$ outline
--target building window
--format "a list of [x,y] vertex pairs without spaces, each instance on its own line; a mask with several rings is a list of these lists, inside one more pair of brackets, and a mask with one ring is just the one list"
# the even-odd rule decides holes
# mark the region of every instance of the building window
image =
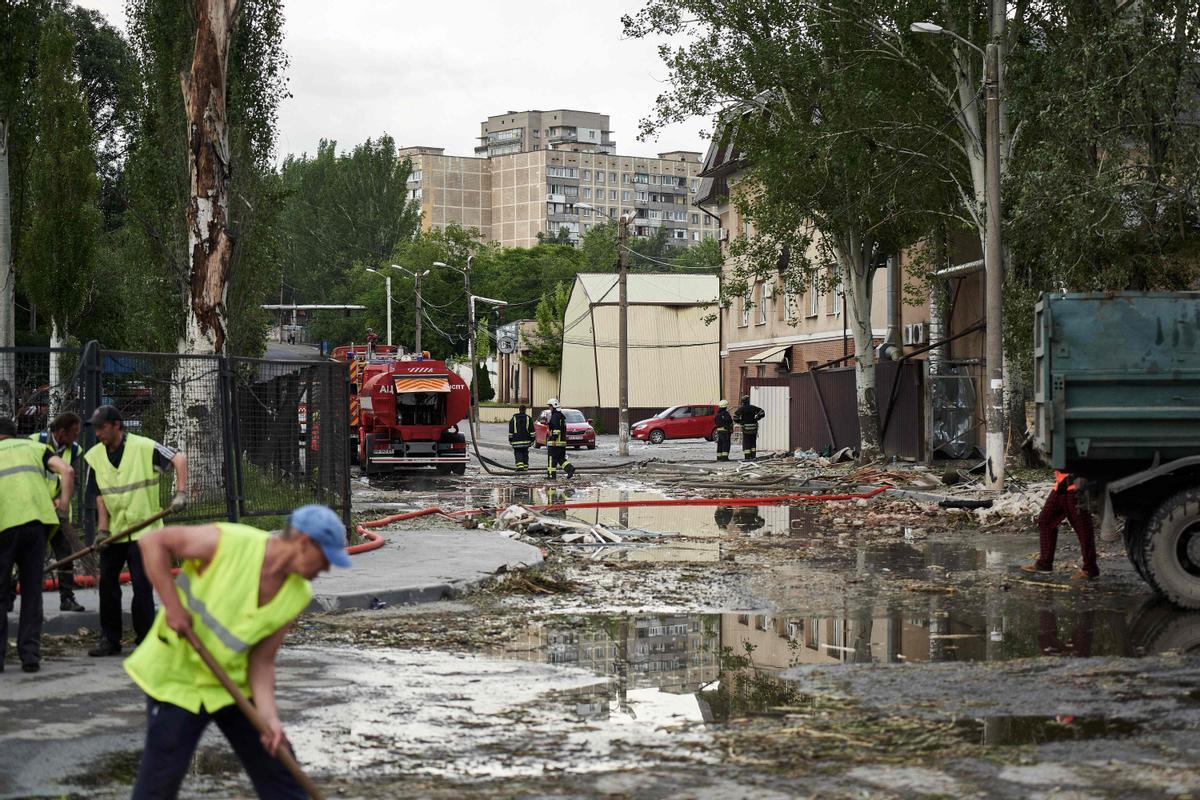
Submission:
[[609,201],[615,201],[618,199],[617,194],[617,190],[609,190]]
[[583,172],[582,179],[586,181],[591,181],[591,170],[586,170],[586,168]]
[[602,170],[597,170],[595,174],[595,181],[599,183],[604,183],[605,179],[605,174]]
[[647,193],[643,191],[636,191],[636,199],[640,202],[647,202]]
[[807,316],[812,317],[817,316],[819,309],[819,283],[818,276],[814,274],[810,279],[809,294],[808,311]]
[[751,297],[750,290],[748,289],[741,299],[740,320],[740,327],[746,327],[750,325]]
[[621,201],[630,201],[630,191],[621,191]]
[[700,231],[691,231],[691,238],[693,242],[700,242]]
[[411,182],[418,182],[422,180],[423,175],[423,171],[418,169],[411,172],[408,180]]
[[691,214],[691,224],[696,225],[700,224],[699,214]]
[[622,183],[628,185],[631,181],[631,177],[629,173],[622,173]]
[[618,180],[616,172],[609,172],[609,183],[617,183]]
[[591,189],[585,186],[582,191],[583,191],[583,199],[587,200],[591,199]]
[[769,293],[769,289],[768,285],[764,283],[759,283],[758,318],[757,324],[765,324],[767,321],[767,304]]

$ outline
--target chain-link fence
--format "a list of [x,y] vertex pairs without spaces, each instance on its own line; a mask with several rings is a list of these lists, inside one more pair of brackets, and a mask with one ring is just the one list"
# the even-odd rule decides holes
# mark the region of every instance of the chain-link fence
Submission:
[[[344,365],[334,362],[277,361],[209,356],[108,351],[91,343],[84,349],[0,348],[0,415],[14,416],[23,435],[45,430],[56,412],[74,410],[86,421],[97,406],[110,403],[121,412],[126,430],[147,437],[185,454],[188,460],[190,505],[172,519],[179,522],[257,517],[263,525],[277,525],[292,508],[305,503],[324,502],[349,519],[348,381]],[[94,499],[83,495],[87,477],[83,464],[78,464],[81,518],[89,532],[94,524]],[[166,476],[160,486],[164,506],[174,490],[173,480]],[[85,449],[96,443],[92,430],[85,424],[80,441]]]

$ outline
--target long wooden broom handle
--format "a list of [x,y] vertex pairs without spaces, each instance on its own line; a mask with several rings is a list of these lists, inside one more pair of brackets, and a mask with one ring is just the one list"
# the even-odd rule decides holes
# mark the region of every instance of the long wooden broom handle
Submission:
[[59,569],[83,557],[123,538],[127,537],[162,519],[171,513],[171,509],[166,509],[116,534],[110,536],[62,559],[46,568],[46,571],[51,572]]
[[[260,733],[266,734],[271,731],[257,709],[232,680],[197,637],[194,631],[189,628],[185,634],[186,638],[218,680],[234,699],[238,707]],[[276,752],[275,757],[280,760],[312,800],[324,800],[325,796],[304,772],[286,745],[282,743]]]

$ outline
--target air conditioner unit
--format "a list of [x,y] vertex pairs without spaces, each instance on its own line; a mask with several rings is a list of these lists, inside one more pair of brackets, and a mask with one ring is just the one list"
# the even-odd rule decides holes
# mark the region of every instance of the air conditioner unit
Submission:
[[914,325],[910,324],[903,325],[903,344],[908,345],[913,344],[913,331]]
[[913,330],[912,339],[912,344],[917,345],[926,343],[928,339],[928,328],[926,323],[916,323],[912,325]]

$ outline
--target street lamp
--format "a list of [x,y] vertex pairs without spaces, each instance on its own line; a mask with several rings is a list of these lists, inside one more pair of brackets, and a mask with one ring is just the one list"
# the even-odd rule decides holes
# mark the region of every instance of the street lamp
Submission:
[[473,295],[471,291],[471,270],[473,263],[474,255],[468,255],[465,269],[461,268],[439,261],[433,262],[433,266],[449,268],[459,272],[463,275],[465,287],[468,298],[468,325],[469,329],[468,344],[468,354],[472,379],[470,385],[472,397],[471,412],[470,416],[472,435],[478,441],[478,384],[476,368],[475,337],[476,333],[475,302],[477,300],[499,306],[507,306],[505,301],[497,300]]
[[392,346],[392,303],[391,280],[391,276],[372,268],[366,268],[366,272],[374,273],[385,278],[386,300],[386,344]]
[[429,269],[418,273],[392,263],[391,268],[401,271],[413,277],[415,284],[415,332],[414,352],[418,355],[423,354],[422,343],[422,318],[423,310],[421,288],[421,278],[429,274]]
[[[630,210],[618,218],[618,256],[619,314],[619,356],[618,361],[619,373],[618,380],[619,384],[618,435],[619,455],[629,456],[628,347],[628,322],[627,273],[625,255],[627,227],[634,217],[634,212]],[[599,213],[599,209],[587,203],[576,203],[576,208],[586,208]]]
[[984,57],[986,102],[986,236],[985,263],[986,375],[988,379],[986,421],[986,455],[985,486],[992,491],[1003,491],[1005,473],[1003,343],[1003,292],[1002,218],[1000,170],[1000,48],[996,42],[989,42],[985,51],[957,34],[930,22],[916,22],[909,27],[912,32],[947,35],[968,46]]

